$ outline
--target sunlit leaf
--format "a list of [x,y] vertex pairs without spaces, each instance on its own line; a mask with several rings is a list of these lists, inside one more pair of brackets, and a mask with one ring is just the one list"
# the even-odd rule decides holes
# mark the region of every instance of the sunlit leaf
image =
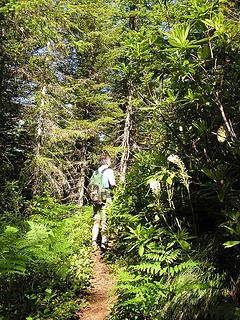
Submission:
[[233,247],[240,244],[240,241],[228,241],[223,244],[225,248],[228,248]]

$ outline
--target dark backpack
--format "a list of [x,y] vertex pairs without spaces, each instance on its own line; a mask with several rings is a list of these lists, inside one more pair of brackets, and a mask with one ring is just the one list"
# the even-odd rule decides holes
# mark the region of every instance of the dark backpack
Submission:
[[97,204],[101,204],[105,202],[106,200],[106,190],[104,187],[103,178],[103,174],[104,172],[107,168],[100,172],[98,170],[94,171],[90,179],[89,184],[87,189],[89,198],[91,202]]

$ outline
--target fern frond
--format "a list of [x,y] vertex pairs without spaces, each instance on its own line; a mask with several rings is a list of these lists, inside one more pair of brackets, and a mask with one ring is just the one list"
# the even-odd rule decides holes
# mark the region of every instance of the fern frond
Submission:
[[26,270],[26,266],[28,259],[27,257],[26,257],[18,250],[17,243],[19,240],[20,235],[20,231],[17,227],[13,226],[6,226],[4,230],[0,235],[0,275],[9,274],[25,274]]
[[186,269],[191,269],[195,267],[200,265],[200,263],[196,261],[190,260],[186,261],[185,261],[177,265],[176,265],[173,267],[174,271],[175,274],[180,272]]
[[4,259],[0,259],[0,275],[9,274],[25,274],[26,272],[26,267],[28,259],[26,257],[19,255],[16,254],[15,256],[5,256],[5,258]]
[[164,309],[165,311],[165,317],[174,320],[185,319],[185,316],[190,314],[196,319],[203,319],[208,312],[209,308],[216,302],[216,299],[219,294],[220,286],[220,278],[217,274],[213,275],[208,270],[204,270],[204,267],[199,263],[191,261],[187,261],[183,266],[185,270],[179,272],[174,279],[170,287],[171,292],[172,290],[172,298],[166,305]]
[[146,253],[144,257],[145,259],[149,261],[162,262],[164,258],[164,252],[165,254],[164,250],[161,255],[158,253]]
[[138,271],[145,272],[147,274],[151,275],[155,275],[159,274],[160,271],[162,267],[161,267],[160,263],[156,262],[158,263],[142,263],[138,265],[134,266],[134,269]]
[[165,254],[165,260],[167,264],[172,264],[176,261],[179,256],[181,252],[181,250],[179,249],[178,249],[171,251],[167,251]]
[[119,274],[119,282],[124,283],[135,283],[142,280],[142,276],[140,275],[136,275],[136,274],[125,271],[121,271]]
[[52,237],[53,235],[52,231],[49,230],[46,225],[32,221],[28,221],[29,227],[30,225],[30,230],[27,232],[26,237],[28,244],[32,244],[30,245],[41,243],[45,240],[48,239],[49,239],[50,234]]
[[181,252],[180,248],[175,250],[171,250],[165,251],[167,250],[162,250],[158,253],[148,253],[143,257],[145,257],[147,261],[153,261],[164,262],[167,264],[171,264],[175,262],[173,261],[176,261]]

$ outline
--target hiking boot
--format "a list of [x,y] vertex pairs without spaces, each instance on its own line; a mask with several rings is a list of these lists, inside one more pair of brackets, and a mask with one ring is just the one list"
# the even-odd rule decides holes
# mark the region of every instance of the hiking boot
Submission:
[[106,243],[102,243],[100,249],[101,247],[101,251],[105,252],[107,249],[107,244]]

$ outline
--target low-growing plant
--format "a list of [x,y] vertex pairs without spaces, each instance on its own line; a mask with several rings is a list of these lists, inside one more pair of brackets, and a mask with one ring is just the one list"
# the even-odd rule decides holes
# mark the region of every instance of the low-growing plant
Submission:
[[0,294],[3,298],[0,304],[0,314],[5,320],[36,319],[73,319],[76,311],[80,309],[81,301],[81,293],[88,287],[91,275],[91,264],[89,254],[89,247],[91,234],[90,230],[91,208],[80,209],[79,207],[71,205],[61,205],[51,199],[39,198],[31,204],[31,214],[21,229],[12,225],[6,226],[0,235],[0,241],[2,245],[0,251]]

